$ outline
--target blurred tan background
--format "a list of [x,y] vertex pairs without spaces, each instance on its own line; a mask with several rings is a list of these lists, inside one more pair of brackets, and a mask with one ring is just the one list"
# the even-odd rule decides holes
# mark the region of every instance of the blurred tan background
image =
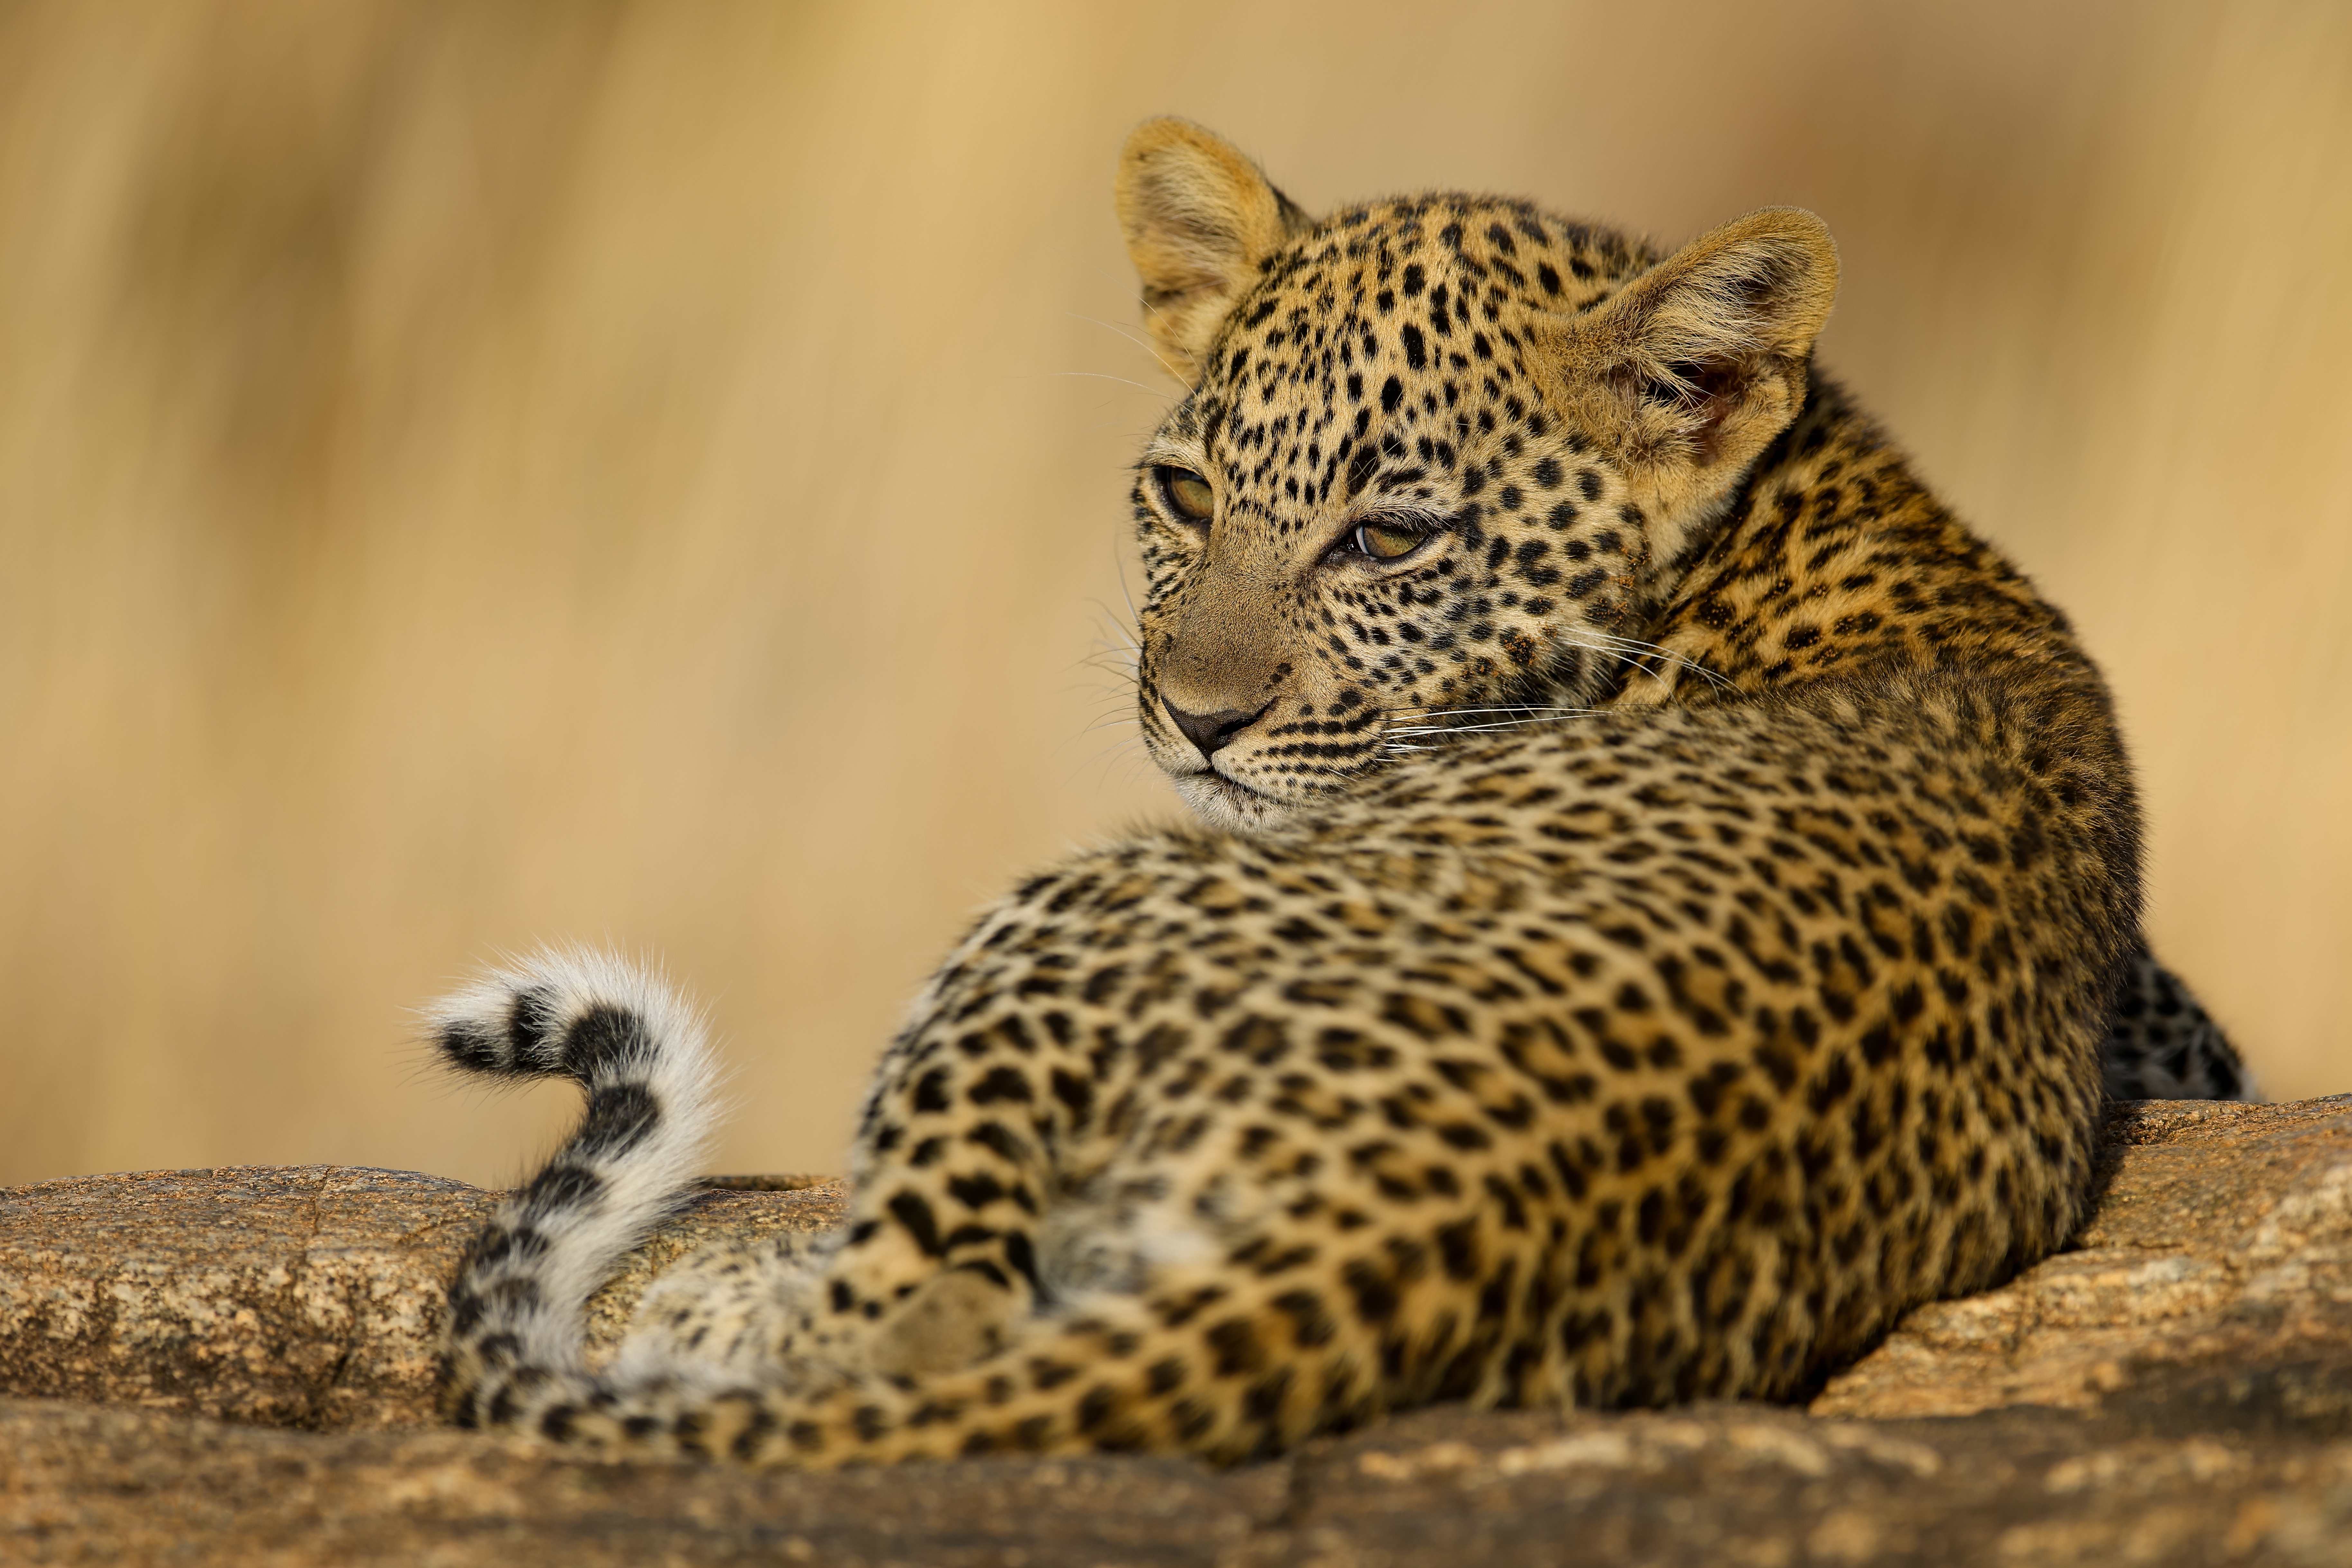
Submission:
[[507,1178],[571,1110],[561,1091],[488,1097],[424,1072],[406,1012],[496,950],[576,935],[659,953],[712,1005],[746,1103],[716,1164],[762,1171],[837,1165],[857,1087],[904,999],[973,905],[1056,847],[1176,806],[1137,752],[1118,675],[1087,658],[1118,639],[1125,463],[1169,392],[1141,349],[1108,190],[1118,140],[1143,115],[1178,110],[1233,135],[1309,207],[1422,184],[1497,188],[1676,238],[1762,204],[1819,210],[1843,243],[1846,290],[1822,356],[1885,415],[1942,489],[2075,611],[2121,692],[2153,818],[2154,931],[2283,1097],[2352,1088],[2352,13],[2335,0],[1788,4],[860,5],[593,0],[16,0],[0,5],[0,1184],[137,1166],[338,1160]]

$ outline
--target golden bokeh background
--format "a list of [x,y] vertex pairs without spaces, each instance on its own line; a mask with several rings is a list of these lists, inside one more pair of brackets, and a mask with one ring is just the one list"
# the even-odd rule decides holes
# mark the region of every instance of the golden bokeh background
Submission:
[[407,1012],[497,950],[575,936],[659,953],[711,1004],[745,1104],[715,1163],[751,1171],[836,1166],[857,1087],[907,996],[970,910],[1031,862],[1175,804],[1138,755],[1116,668],[1128,460],[1170,393],[1142,349],[1108,190],[1119,139],[1146,114],[1181,111],[1235,138],[1310,208],[1416,184],[1500,189],[1676,239],[1762,204],[1810,205],[1841,239],[1846,290],[1822,352],[1914,450],[1926,475],[2073,610],[2117,686],[2152,815],[2153,931],[2283,1097],[2352,1087],[2352,12],[2337,0],[1400,5],[788,4],[776,0],[8,0],[0,5],[0,1184],[116,1168],[335,1160],[507,1178],[571,1110],[560,1090],[493,1097],[425,1071]]

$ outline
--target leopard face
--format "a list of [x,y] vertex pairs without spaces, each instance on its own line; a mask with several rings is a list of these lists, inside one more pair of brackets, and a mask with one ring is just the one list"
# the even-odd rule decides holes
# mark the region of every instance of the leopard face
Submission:
[[[1792,409],[1802,397],[1802,358],[1751,331],[1737,351],[1673,354],[1674,288],[1643,287],[1661,272],[1655,254],[1616,232],[1557,219],[1523,203],[1451,196],[1361,205],[1313,224],[1245,164],[1209,218],[1197,212],[1206,149],[1170,121],[1164,148],[1132,150],[1120,191],[1132,251],[1148,258],[1156,226],[1186,261],[1146,283],[1162,355],[1194,384],[1145,447],[1132,493],[1146,585],[1139,615],[1139,718],[1149,752],[1199,815],[1229,829],[1264,829],[1331,800],[1435,733],[1591,709],[1633,675],[1647,647],[1629,639],[1672,586],[1685,546],[1724,506],[1761,443],[1748,438],[1759,386]],[[1760,295],[1752,279],[1795,271],[1782,252],[1811,242],[1816,274],[1828,245],[1809,217],[1785,234],[1703,239],[1681,292]],[[1827,295],[1802,286],[1752,314],[1808,344]],[[1228,240],[1227,272],[1203,285],[1196,268],[1205,229]],[[1203,291],[1223,299],[1223,313],[1202,310]]]
[[1591,703],[1617,666],[1608,638],[1643,589],[1653,553],[1649,523],[1618,464],[1559,405],[1535,364],[1547,317],[1604,299],[1636,257],[1622,241],[1570,234],[1534,214],[1498,204],[1483,209],[1420,211],[1403,205],[1352,212],[1286,249],[1212,356],[1202,382],[1149,443],[1133,492],[1146,578],[1139,701],[1146,743],[1192,806],[1210,820],[1248,826],[1346,789],[1423,730]]

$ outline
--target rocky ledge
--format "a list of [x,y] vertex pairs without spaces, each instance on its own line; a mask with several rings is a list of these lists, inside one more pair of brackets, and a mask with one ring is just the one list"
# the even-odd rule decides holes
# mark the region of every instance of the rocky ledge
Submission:
[[[2110,1112],[2096,1213],[2071,1248],[1992,1293],[1923,1308],[1804,1410],[1742,1404],[1621,1415],[1430,1410],[1230,1473],[1169,1459],[980,1461],[811,1477],[562,1458],[526,1444],[430,1426],[430,1352],[443,1279],[493,1194],[429,1176],[333,1167],[189,1171],[85,1178],[0,1193],[0,1562],[735,1563],[975,1564],[1864,1563],[2352,1563],[2352,1095],[2274,1107],[2147,1101]],[[592,1304],[592,1331],[608,1345],[646,1280],[675,1256],[719,1233],[822,1228],[841,1213],[838,1184],[782,1179],[707,1193]]]

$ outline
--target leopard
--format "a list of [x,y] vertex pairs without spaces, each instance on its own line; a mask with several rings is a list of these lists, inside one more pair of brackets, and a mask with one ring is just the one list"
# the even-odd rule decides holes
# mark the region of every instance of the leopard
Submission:
[[1904,454],[1813,357],[1838,289],[1839,254],[1822,219],[1794,206],[1755,211],[1674,248],[1516,199],[1435,192],[1307,214],[1231,142],[1183,120],[1139,127],[1120,152],[1114,195],[1151,346],[1183,390],[1139,453],[1130,493],[1142,584],[1132,677],[1141,743],[1193,814],[1069,853],[984,909],[914,999],[861,1104],[844,1224],[816,1237],[722,1243],[656,1279],[617,1352],[591,1363],[583,1305],[631,1247],[690,1199],[719,1105],[707,1024],[652,971],[592,949],[550,949],[484,975],[430,1011],[431,1041],[449,1067],[493,1078],[568,1078],[585,1093],[583,1120],[471,1240],[446,1296],[441,1405],[450,1420],[594,1453],[814,1468],[971,1456],[1147,1452],[1234,1465],[1429,1403],[1603,1409],[1721,1398],[1801,1400],[1920,1303],[1990,1288],[2063,1246],[2084,1215],[2105,1101],[2139,1092],[2252,1092],[2229,1040],[2145,942],[2138,798],[2107,685],[2063,614],[1925,486]]

